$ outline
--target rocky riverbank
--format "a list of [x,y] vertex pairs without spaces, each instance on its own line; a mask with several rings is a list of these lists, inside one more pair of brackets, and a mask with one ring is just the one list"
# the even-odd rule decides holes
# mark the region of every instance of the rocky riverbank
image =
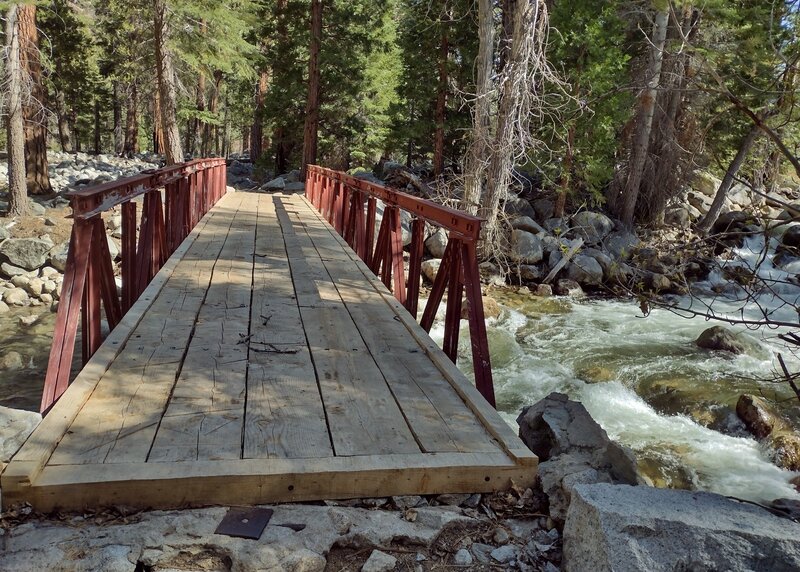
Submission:
[[[643,570],[707,569],[746,570],[758,569],[789,570],[800,567],[800,525],[786,517],[798,517],[797,502],[777,503],[768,509],[710,494],[662,490],[643,485],[630,451],[610,440],[581,405],[557,393],[525,409],[519,418],[520,436],[541,458],[538,486],[489,495],[451,494],[271,505],[272,518],[258,539],[242,539],[214,532],[230,509],[222,507],[167,511],[132,511],[121,506],[88,511],[82,514],[37,514],[24,505],[0,514],[0,568],[10,572],[32,570],[162,572],[175,570],[252,571],[269,569],[290,571],[355,570],[374,572],[397,570],[430,571],[454,567],[463,570],[507,569],[524,571]],[[38,422],[38,416],[0,408],[1,461],[5,460]]]

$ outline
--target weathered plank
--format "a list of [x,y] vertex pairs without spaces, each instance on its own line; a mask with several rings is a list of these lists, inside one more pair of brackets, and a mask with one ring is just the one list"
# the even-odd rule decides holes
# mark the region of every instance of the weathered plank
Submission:
[[[368,280],[373,287],[384,299],[388,306],[392,308],[397,318],[423,349],[427,358],[431,360],[481,423],[507,454],[522,465],[533,467],[537,465],[538,459],[519,439],[512,429],[443,352],[400,303],[394,297],[358,256],[337,233],[331,232],[334,238]],[[305,202],[320,221],[320,216],[303,196],[300,200]]]
[[[369,350],[396,398],[413,432],[425,451],[432,452],[454,451],[469,452],[493,452],[498,450],[497,444],[451,386],[444,381],[442,372],[428,359],[423,359],[424,353],[419,344],[395,318],[395,314],[378,292],[369,286],[369,280],[355,264],[344,264],[338,257],[324,262],[349,312]],[[298,205],[296,229],[303,225],[315,246],[329,252],[338,251],[347,256],[332,234],[334,230],[319,219],[311,212],[302,212],[304,206]]]
[[219,254],[242,199],[241,193],[228,196],[206,225],[205,231],[200,235],[178,265],[148,312],[146,320],[141,321],[131,335],[124,349],[99,382],[94,394],[88,400],[53,454],[50,464],[79,464],[113,462],[144,461],[149,450],[188,345],[195,321],[211,279],[211,270]]
[[345,456],[381,453],[418,453],[420,450],[380,370],[372,357],[345,307],[322,261],[318,256],[309,237],[302,229],[297,234],[290,216],[283,207],[281,198],[276,208],[285,236],[296,237],[291,243],[287,240],[287,251],[296,290],[305,277],[295,273],[295,268],[310,268],[316,277],[327,281],[327,304],[320,300],[315,305],[303,305],[299,294],[300,310],[311,354],[316,370],[335,454]]
[[[394,495],[486,492],[507,489],[512,481],[523,487],[532,485],[536,473],[529,468],[517,466],[502,453],[490,454],[443,453],[436,455],[373,455],[358,457],[334,457],[323,459],[280,459],[132,464],[109,464],[97,466],[75,466],[47,467],[34,487],[24,497],[35,509],[44,511],[115,505],[170,508],[193,506],[250,504]],[[10,491],[11,498],[7,499],[5,490],[3,502],[19,502],[20,498]]]
[[246,420],[243,454],[244,458],[309,458],[334,456],[314,367],[306,341],[299,309],[292,285],[292,279],[285,247],[272,196],[262,194],[258,210],[258,226],[253,273],[254,284],[250,334]]
[[247,339],[249,332],[258,195],[243,192],[243,201],[212,272],[211,282],[194,326],[194,332],[167,407],[159,426],[148,457],[149,462],[162,462],[205,459],[240,459],[247,380]]

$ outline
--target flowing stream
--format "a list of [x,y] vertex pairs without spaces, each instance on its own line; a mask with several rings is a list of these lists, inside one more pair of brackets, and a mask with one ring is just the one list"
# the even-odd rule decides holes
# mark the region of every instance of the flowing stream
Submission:
[[[789,480],[798,474],[782,470],[770,462],[769,451],[748,434],[734,412],[736,403],[742,393],[761,395],[776,403],[778,409],[796,428],[800,427],[800,403],[786,382],[775,382],[776,352],[782,352],[791,371],[800,371],[800,360],[786,352],[786,346],[776,338],[782,330],[750,331],[744,326],[732,326],[752,337],[752,348],[740,356],[700,349],[693,342],[704,329],[716,324],[701,318],[688,319],[667,309],[654,309],[646,318],[635,300],[579,300],[563,298],[537,298],[525,290],[492,292],[504,308],[500,317],[489,321],[489,336],[498,409],[513,427],[520,409],[558,390],[581,402],[612,438],[634,449],[642,471],[658,486],[705,490],[759,502],[782,498],[800,498]],[[755,319],[761,317],[759,307],[772,309],[771,318],[797,322],[797,312],[784,302],[797,303],[800,288],[791,282],[789,273],[772,266],[772,251],[762,260],[763,240],[751,239],[726,266],[749,266],[775,287],[746,304],[736,300],[744,293],[724,277],[725,271],[713,271],[707,282],[694,285],[695,296],[674,299],[675,304],[703,309],[710,303],[717,314]],[[462,370],[470,374],[468,330],[462,325],[460,353]],[[433,337],[442,337],[442,325],[438,325]]]

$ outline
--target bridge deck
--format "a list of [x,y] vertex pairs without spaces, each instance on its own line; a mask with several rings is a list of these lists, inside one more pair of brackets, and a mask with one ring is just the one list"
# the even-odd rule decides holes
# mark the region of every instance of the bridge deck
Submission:
[[141,507],[170,507],[452,492],[483,492],[532,482],[537,460],[303,196],[238,193],[227,194],[197,226],[2,474],[3,505],[26,501],[41,509],[120,504]]

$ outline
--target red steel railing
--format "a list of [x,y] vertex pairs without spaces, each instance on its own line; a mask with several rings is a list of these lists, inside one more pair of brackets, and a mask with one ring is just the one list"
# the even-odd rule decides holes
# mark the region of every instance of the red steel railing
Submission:
[[[208,211],[226,192],[226,164],[223,158],[195,160],[69,193],[74,219],[40,411],[45,412],[68,389],[79,317],[81,322],[83,364],[87,362],[102,343],[101,324],[101,302],[110,330],[117,325],[169,257]],[[121,205],[122,222],[120,251],[122,287],[120,297],[117,292],[113,264],[108,247],[102,213]],[[131,199],[142,196],[143,202],[137,242],[137,203]]]
[[[477,388],[491,405],[495,405],[494,391],[480,285],[476,245],[479,239],[482,220],[462,212],[336,171],[316,166],[309,166],[306,194],[312,203],[411,314],[416,320],[420,290],[420,280],[426,222],[449,231],[448,242],[428,300],[419,323],[429,333],[445,291],[447,295],[443,349],[451,361],[456,362],[463,295],[466,293],[473,366]],[[412,214],[409,269],[407,278],[404,269],[402,231],[400,209]],[[375,233],[377,200],[381,200],[385,206],[377,237]]]

